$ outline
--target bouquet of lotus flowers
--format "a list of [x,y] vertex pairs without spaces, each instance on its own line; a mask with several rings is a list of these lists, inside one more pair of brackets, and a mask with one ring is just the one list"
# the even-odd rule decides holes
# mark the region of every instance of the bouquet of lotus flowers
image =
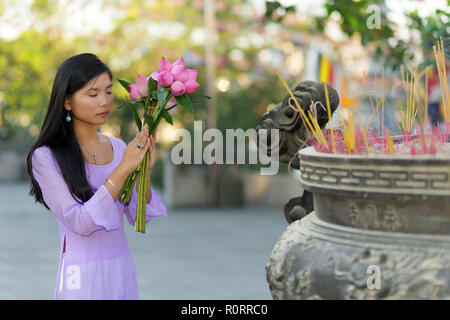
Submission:
[[[147,78],[138,74],[135,85],[123,80],[118,80],[121,85],[128,91],[131,100],[127,101],[134,118],[139,131],[147,124],[149,129],[149,135],[153,134],[163,117],[167,123],[172,125],[173,121],[171,116],[168,111],[177,105],[180,105],[190,112],[194,113],[193,105],[190,99],[191,94],[211,98],[195,93],[200,86],[196,81],[198,74],[198,70],[190,69],[186,69],[182,57],[172,64],[163,57],[157,70],[150,74]],[[138,195],[135,230],[139,232],[145,233],[146,199],[148,191],[150,154],[148,150],[143,161],[127,179],[119,196],[119,200],[124,203],[129,203],[135,183],[139,174],[140,177],[137,191]],[[140,119],[137,111],[140,106],[144,111],[144,120]],[[172,107],[165,108],[169,101],[176,102]]]

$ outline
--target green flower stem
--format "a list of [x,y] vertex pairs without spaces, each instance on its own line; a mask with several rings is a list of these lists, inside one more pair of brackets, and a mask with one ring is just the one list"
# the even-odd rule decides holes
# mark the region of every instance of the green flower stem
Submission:
[[130,182],[132,175],[130,174],[127,178],[121,191],[118,198],[119,200],[120,201],[124,203],[124,199],[125,200],[128,188],[128,186]]
[[[140,175],[138,187],[138,204],[136,214],[136,231],[144,233],[142,229],[142,214],[143,208],[142,199],[144,187],[144,184],[145,180],[143,176],[144,176],[144,170],[140,170],[142,171],[138,174]],[[145,157],[143,163],[143,169],[145,166]]]
[[142,224],[143,232],[145,232],[146,224],[146,208],[147,198],[149,183],[149,169],[150,157],[150,153],[151,152],[147,151],[145,159],[144,172],[143,170],[144,176],[144,189],[142,199],[143,197],[143,210],[142,217],[143,215]]
[[129,203],[135,182],[137,178],[137,175],[140,169],[139,165],[138,168],[128,176],[126,181],[125,182],[121,192],[119,196],[119,200],[123,203],[125,204]]
[[120,194],[119,195],[119,201],[126,203],[125,200],[127,196],[127,193],[129,189],[129,185],[131,180],[132,175],[130,174],[125,182]]
[[[137,188],[138,197],[137,204],[135,226],[135,230],[138,232],[145,233],[146,223],[146,205],[148,189],[149,177],[150,153],[147,151],[144,159],[134,172],[128,176],[123,188],[119,196],[119,200],[126,204],[129,203],[134,186],[139,174],[139,180]],[[158,104],[155,107],[149,108],[144,111],[153,115],[150,117],[144,116],[143,126],[148,123],[149,127],[149,135],[152,135],[156,129],[163,116],[162,108],[165,107]],[[146,106],[148,107],[148,101],[146,101]]]
[[136,218],[135,227],[136,231],[140,232],[145,233],[146,203],[147,196],[146,191],[148,191],[148,173],[147,175],[148,169],[149,151],[147,151],[142,164],[142,170],[140,171],[140,175],[138,187],[138,203],[136,213]]
[[[147,151],[142,163],[143,167],[139,174],[140,175],[138,189],[138,204],[136,212],[135,230],[139,232],[145,233],[146,225],[146,205],[148,189],[150,157],[150,153],[151,152]],[[162,117],[161,112],[158,116],[156,121],[152,124],[152,128],[149,130],[149,134],[153,133],[158,125]]]
[[153,117],[154,123],[158,117],[161,113],[161,111],[163,107],[162,107],[158,104],[156,109],[154,113],[153,112]]
[[141,169],[142,168],[138,167],[137,170],[132,173],[130,182],[129,187],[129,189],[126,195],[125,202],[123,203],[129,203],[135,185],[136,179],[137,181],[138,174]]
[[141,201],[140,202],[142,179],[142,170],[139,174],[138,191],[138,196],[136,214],[135,225],[135,229],[137,232],[141,232],[141,219],[140,215]]
[[162,113],[159,113],[157,118],[154,122],[152,126],[149,131],[150,136],[152,134],[153,134],[162,118]]

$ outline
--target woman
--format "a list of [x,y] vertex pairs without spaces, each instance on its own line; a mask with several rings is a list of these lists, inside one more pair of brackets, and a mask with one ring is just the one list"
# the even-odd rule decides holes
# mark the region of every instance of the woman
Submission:
[[[149,136],[148,128],[144,127],[127,146],[121,139],[99,134],[96,128],[106,122],[113,103],[112,86],[112,74],[108,67],[94,55],[86,53],[71,57],[61,65],[55,78],[48,108],[39,137],[29,152],[27,159],[28,173],[31,178],[30,194],[54,214],[59,225],[61,251],[54,299],[138,299],[138,287],[135,267],[124,231],[123,214],[125,214],[129,223],[134,225],[136,215],[137,199],[136,183],[129,204],[125,205],[117,199],[126,179],[141,163],[147,150],[150,150],[150,171],[155,161],[155,135]],[[153,217],[166,215],[166,207],[156,192],[150,186],[147,197],[146,218],[147,224]]]

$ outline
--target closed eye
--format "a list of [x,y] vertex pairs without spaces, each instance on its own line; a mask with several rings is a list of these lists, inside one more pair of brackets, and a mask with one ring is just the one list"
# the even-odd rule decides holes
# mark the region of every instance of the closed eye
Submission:
[[[95,97],[98,95],[96,94],[94,95],[88,95],[91,97]],[[108,95],[111,95],[113,93],[111,92],[107,92]]]

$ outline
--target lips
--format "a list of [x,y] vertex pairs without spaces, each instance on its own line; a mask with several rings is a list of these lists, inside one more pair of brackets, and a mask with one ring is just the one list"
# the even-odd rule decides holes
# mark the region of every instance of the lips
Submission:
[[104,116],[109,114],[109,112],[106,112],[102,113],[96,115]]

